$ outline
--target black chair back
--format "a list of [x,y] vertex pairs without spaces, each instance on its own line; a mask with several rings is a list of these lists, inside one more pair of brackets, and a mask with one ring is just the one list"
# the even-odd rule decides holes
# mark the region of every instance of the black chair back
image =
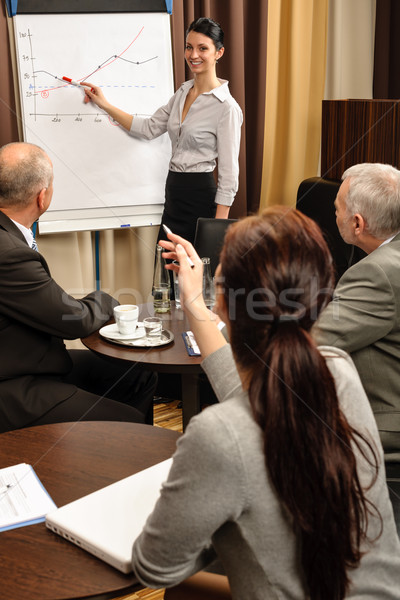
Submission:
[[345,243],[337,229],[334,203],[341,181],[329,180],[315,177],[307,179],[300,183],[298,190],[297,197],[296,208],[304,214],[308,216],[318,223],[324,234],[333,258],[336,268],[337,281],[347,269],[361,259],[366,256],[365,252],[359,248]]
[[223,244],[225,234],[228,227],[238,219],[199,218],[198,217],[194,243],[194,247],[201,258],[206,257],[210,257],[211,271],[213,277],[219,262],[219,257]]
[[397,531],[400,539],[400,462],[387,462],[385,466],[386,466],[386,479],[389,490],[390,499],[391,499]]

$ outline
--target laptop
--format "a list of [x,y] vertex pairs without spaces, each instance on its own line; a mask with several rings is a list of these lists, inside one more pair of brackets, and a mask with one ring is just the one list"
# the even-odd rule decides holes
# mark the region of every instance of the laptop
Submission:
[[46,517],[46,525],[49,529],[109,564],[125,574],[132,572],[131,557],[133,543],[140,533],[160,494],[161,485],[167,478],[172,462],[171,458],[119,481],[48,513]]

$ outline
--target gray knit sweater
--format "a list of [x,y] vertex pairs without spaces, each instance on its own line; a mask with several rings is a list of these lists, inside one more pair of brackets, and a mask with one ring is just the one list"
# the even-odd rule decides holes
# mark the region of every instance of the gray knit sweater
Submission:
[[[133,569],[141,582],[148,587],[170,587],[208,565],[218,556],[229,579],[233,598],[237,600],[305,600],[305,593],[300,572],[298,546],[289,521],[284,513],[268,478],[263,455],[261,433],[252,416],[247,396],[242,390],[229,345],[226,345],[205,360],[203,366],[221,403],[210,407],[191,420],[186,432],[179,441],[169,476],[155,509],[133,547]],[[360,567],[350,573],[352,585],[348,598],[360,600],[400,600],[400,550],[382,464],[379,476],[368,496],[379,509],[383,520],[383,533],[362,558]],[[372,437],[382,458],[382,450],[374,418],[353,363],[345,352],[324,346],[321,350],[334,377],[342,409],[351,425]],[[367,484],[371,479],[370,468],[359,459],[360,478]],[[378,519],[370,518],[369,536],[374,539],[379,531]]]

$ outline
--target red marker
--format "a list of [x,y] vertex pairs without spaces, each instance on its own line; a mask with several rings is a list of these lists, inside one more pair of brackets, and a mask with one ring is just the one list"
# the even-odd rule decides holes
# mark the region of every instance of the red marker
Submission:
[[62,79],[63,80],[71,84],[72,85],[76,86],[80,86],[81,85],[80,83],[75,81],[70,78],[63,76]]
[[[73,80],[70,78],[63,76],[62,79],[63,80],[67,82],[72,85],[82,87],[90,87],[85,85],[84,85],[78,82]],[[91,89],[92,92],[95,90]]]

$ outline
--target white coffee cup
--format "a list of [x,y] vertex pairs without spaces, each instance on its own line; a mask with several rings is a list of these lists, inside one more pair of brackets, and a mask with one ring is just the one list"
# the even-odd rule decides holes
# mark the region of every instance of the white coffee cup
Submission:
[[114,316],[118,329],[121,334],[126,335],[132,334],[135,332],[137,325],[139,313],[139,309],[137,305],[126,304],[114,307]]

